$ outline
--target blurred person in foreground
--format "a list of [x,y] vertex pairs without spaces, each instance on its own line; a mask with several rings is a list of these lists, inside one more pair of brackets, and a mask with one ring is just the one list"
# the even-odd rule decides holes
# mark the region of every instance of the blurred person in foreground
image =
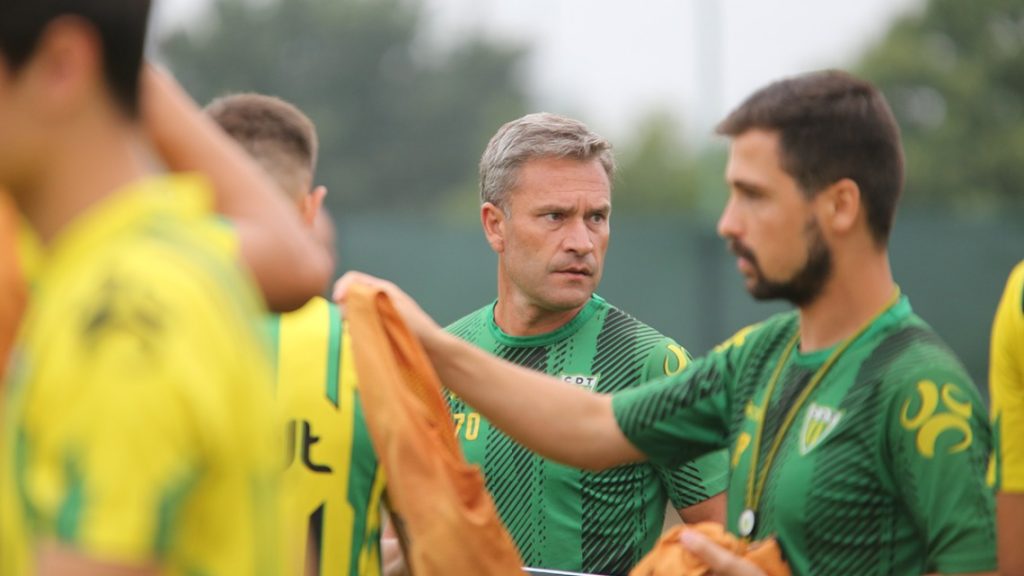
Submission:
[[[276,379],[275,394],[287,420],[286,469],[283,485],[286,510],[288,574],[373,576],[381,573],[380,541],[380,510],[384,481],[365,424],[347,328],[336,305],[317,295],[296,311],[269,318]],[[315,127],[309,118],[293,105],[278,98],[257,94],[235,94],[212,101],[204,112],[248,152],[272,178],[312,232],[329,224],[321,210],[326,188],[313,185],[318,147]],[[325,242],[333,238],[330,229],[321,229]]]
[[[273,574],[277,573],[275,453],[279,435],[271,404],[269,371],[257,324],[262,304],[247,272],[265,283],[267,302],[285,309],[319,290],[326,257],[293,258],[317,243],[297,222],[277,215],[284,202],[256,165],[206,118],[169,78],[141,65],[149,3],[144,0],[14,0],[0,5],[0,185],[7,189],[35,239],[38,258],[24,269],[32,289],[8,372],[0,434],[0,573],[7,575]],[[203,171],[217,190],[216,198],[201,175],[158,175],[149,162],[146,145],[153,144],[169,167]],[[211,215],[213,202],[237,224],[232,231]]]
[[[891,277],[887,246],[903,181],[903,157],[897,125],[883,96],[870,84],[841,71],[825,71],[782,80],[757,91],[719,125],[718,132],[732,138],[726,176],[730,194],[717,228],[734,254],[748,290],[757,299],[786,299],[797,308],[743,330],[679,374],[615,394],[596,394],[495,358],[444,332],[407,296],[389,282],[350,272],[337,283],[334,295],[343,303],[350,284],[364,281],[388,290],[420,337],[444,384],[512,437],[537,453],[573,466],[598,470],[648,458],[668,466],[716,449],[730,448],[732,472],[728,492],[727,529],[747,539],[777,538],[795,574],[994,574],[996,567],[993,495],[984,480],[993,438],[977,390],[955,355],[911,308]],[[754,575],[759,569],[692,533],[680,543],[707,561],[717,575]]]
[[[497,299],[448,326],[447,331],[496,356],[595,392],[610,393],[635,387],[651,379],[681,372],[690,359],[683,347],[596,295],[610,236],[614,159],[610,143],[574,119],[544,113],[528,115],[501,126],[486,148],[480,161],[481,223],[488,244],[498,257]],[[642,462],[597,473],[571,468],[535,455],[496,428],[454,394],[449,401],[459,440],[469,462],[480,465],[501,516],[528,566],[603,574],[625,574],[651,547],[661,531],[669,499],[685,522],[724,521],[728,458],[724,450],[671,466]]]
[[8,194],[0,189],[0,293],[2,297],[0,301],[0,393],[2,393],[2,378],[20,319],[24,309],[27,297],[27,288],[25,284],[22,257],[18,254],[17,245],[18,231],[20,224],[16,210]]
[[1024,512],[1024,261],[1013,269],[1007,282],[993,323],[990,347],[990,394],[992,405],[992,425],[997,439],[993,473],[997,490],[998,547],[1000,574],[1016,576],[1024,575]]

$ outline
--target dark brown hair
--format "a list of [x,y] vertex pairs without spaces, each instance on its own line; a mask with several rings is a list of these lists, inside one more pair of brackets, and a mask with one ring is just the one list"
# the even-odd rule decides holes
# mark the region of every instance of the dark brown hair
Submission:
[[0,54],[9,68],[15,73],[30,60],[42,35],[50,23],[61,16],[75,16],[81,18],[94,27],[102,43],[102,59],[105,79],[116,101],[131,116],[137,116],[138,106],[139,80],[151,0],[1,0],[0,5]]
[[899,130],[890,108],[882,94],[871,84],[842,71],[828,70],[799,76],[778,81],[756,92],[725,118],[716,129],[719,134],[735,137],[753,129],[778,132],[782,167],[810,196],[846,177],[858,184],[866,211],[868,225],[876,243],[885,246],[891,232],[896,206],[902,191],[904,163]]

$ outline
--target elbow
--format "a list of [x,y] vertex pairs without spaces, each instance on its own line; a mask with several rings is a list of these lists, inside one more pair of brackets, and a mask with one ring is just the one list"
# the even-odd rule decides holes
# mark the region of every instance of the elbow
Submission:
[[627,459],[619,455],[612,453],[607,450],[600,450],[584,460],[580,463],[579,468],[592,472],[600,472],[632,462],[632,459]]
[[284,270],[276,269],[263,285],[268,308],[272,311],[281,313],[295,310],[302,307],[312,298],[326,293],[333,276],[333,262],[325,255],[321,258],[303,258],[295,260]]
[[250,268],[270,311],[280,313],[289,312],[302,307],[312,298],[326,293],[333,276],[333,261],[323,250],[313,250],[298,258],[281,258],[276,266],[260,265],[259,259],[250,259]]

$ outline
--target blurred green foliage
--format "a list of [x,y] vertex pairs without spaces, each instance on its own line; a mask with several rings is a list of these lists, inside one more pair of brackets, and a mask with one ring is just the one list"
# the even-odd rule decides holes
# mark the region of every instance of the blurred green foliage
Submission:
[[[202,21],[170,34],[160,45],[164,60],[200,102],[232,91],[256,91],[283,96],[307,112],[320,129],[321,153],[318,180],[330,188],[328,203],[336,212],[396,211],[445,213],[452,222],[471,221],[476,208],[476,163],[488,139],[501,124],[533,109],[527,100],[522,70],[528,48],[480,36],[453,40],[449,49],[441,50],[425,42],[426,16],[420,0],[216,0]],[[853,65],[855,70],[878,84],[889,98],[903,131],[907,158],[907,205],[972,215],[1012,217],[1024,211],[1024,120],[1024,0],[927,0],[920,9],[901,18]],[[718,140],[700,148],[686,141],[678,121],[665,111],[654,110],[636,124],[631,133],[615,142],[619,166],[615,200],[617,214],[694,214],[713,219],[722,204],[724,153]]]
[[614,203],[616,211],[638,214],[688,211],[698,207],[698,179],[699,167],[696,162],[696,156],[681,138],[679,127],[670,114],[664,111],[654,111],[639,122],[631,139],[626,140],[621,146],[615,144],[619,169],[616,177]]
[[419,2],[408,0],[216,0],[203,20],[170,34],[160,45],[161,56],[183,84],[201,103],[231,92],[254,91],[280,96],[302,108],[318,126],[321,148],[317,179],[329,187],[328,204],[337,213],[370,210],[422,211],[440,205],[453,191],[475,186],[477,160],[491,133],[504,122],[526,112],[526,101],[519,74],[525,48],[476,37],[463,40],[446,51],[435,50],[421,42],[424,14]]
[[879,85],[889,99],[903,131],[907,160],[907,203],[914,205],[937,205],[980,216],[1024,214],[1024,100],[1024,0],[929,0],[922,9],[895,22],[882,40],[865,54],[858,67],[859,72]]

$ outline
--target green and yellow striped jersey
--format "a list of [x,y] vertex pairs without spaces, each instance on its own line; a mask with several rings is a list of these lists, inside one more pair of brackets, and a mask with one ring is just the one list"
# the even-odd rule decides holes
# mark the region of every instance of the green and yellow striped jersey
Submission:
[[380,574],[380,504],[384,483],[365,423],[348,332],[336,306],[318,296],[296,311],[271,318],[270,327],[275,352],[277,383],[276,394],[286,419],[285,496],[287,536],[292,557],[291,573],[331,576],[352,575],[374,576]]

